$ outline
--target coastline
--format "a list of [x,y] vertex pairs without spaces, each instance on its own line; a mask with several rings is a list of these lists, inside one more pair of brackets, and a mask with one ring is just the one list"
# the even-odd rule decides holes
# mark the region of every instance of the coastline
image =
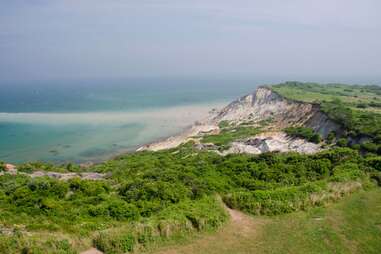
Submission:
[[[209,117],[211,111],[224,107],[228,103],[225,101],[219,101],[215,102],[182,106],[176,106],[145,111],[119,112],[62,113],[0,113],[0,122],[4,124],[31,125],[41,127],[47,126],[51,129],[56,130],[62,128],[62,126],[85,126],[87,123],[91,128],[92,134],[85,129],[85,133],[70,143],[70,139],[63,136],[60,141],[55,141],[55,144],[51,144],[39,147],[39,143],[34,143],[29,147],[24,145],[21,150],[3,145],[6,149],[0,148],[0,159],[12,163],[23,163],[29,161],[40,161],[51,162],[56,164],[73,162],[78,163],[99,163],[120,156],[124,154],[133,152],[142,147],[162,142],[171,138],[181,135],[201,120]],[[89,156],[85,157],[80,154],[88,151]],[[130,131],[130,124],[135,131],[131,134],[128,134]],[[43,132],[42,137],[48,139],[47,135]],[[40,140],[32,135],[29,136],[35,140]],[[52,151],[58,151],[54,155]],[[141,125],[136,125],[136,123],[141,123]]]

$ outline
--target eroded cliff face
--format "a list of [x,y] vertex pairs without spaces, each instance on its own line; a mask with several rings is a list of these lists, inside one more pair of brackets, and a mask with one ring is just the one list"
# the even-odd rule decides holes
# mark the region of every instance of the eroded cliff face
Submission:
[[[222,121],[226,120],[237,125],[241,123],[249,123],[258,124],[262,121],[267,121],[266,127],[262,131],[280,131],[285,128],[291,126],[305,126],[313,129],[325,138],[332,130],[340,135],[342,127],[329,119],[325,114],[320,111],[319,105],[291,100],[283,97],[267,87],[260,87],[254,92],[242,97],[226,106],[221,111],[215,112],[209,117],[199,122],[180,134],[169,138],[165,140],[146,145],[138,149],[138,151],[145,150],[152,150],[154,151],[176,147],[181,144],[191,140],[198,142],[194,137],[206,134],[217,134],[219,130],[218,124]],[[284,145],[293,148],[289,150],[302,151],[294,147],[292,142],[287,141]],[[279,149],[275,146],[274,150],[286,151],[287,149]],[[269,136],[266,141],[271,140]],[[319,149],[311,149],[316,151]],[[248,151],[246,146],[245,151]]]
[[340,126],[329,119],[325,114],[320,111],[319,105],[315,104],[289,100],[276,93],[267,87],[260,87],[253,93],[245,96],[231,103],[220,111],[220,112],[213,120],[217,122],[225,120],[237,123],[244,122],[258,122],[268,120],[271,122],[269,127],[279,130],[289,126],[303,126],[310,127],[325,137],[332,131],[340,133]]
[[305,139],[289,137],[286,133],[282,132],[264,132],[258,135],[242,140],[232,142],[229,149],[221,152],[217,151],[219,154],[223,155],[239,153],[258,154],[269,152],[296,152],[304,154],[313,154],[318,152],[322,150],[321,145],[309,142]]

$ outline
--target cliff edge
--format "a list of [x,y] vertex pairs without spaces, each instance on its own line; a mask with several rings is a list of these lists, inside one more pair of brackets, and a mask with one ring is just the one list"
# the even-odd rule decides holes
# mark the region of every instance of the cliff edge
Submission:
[[316,132],[320,134],[325,139],[329,133],[333,131],[337,133],[341,133],[341,126],[329,119],[320,109],[318,104],[302,102],[288,99],[280,95],[267,86],[262,86],[257,88],[255,92],[244,96],[234,101],[213,115],[194,125],[179,135],[171,137],[163,141],[146,145],[138,149],[138,151],[145,150],[157,150],[173,148],[183,143],[194,139],[193,137],[201,135],[205,133],[218,133],[219,129],[219,123],[226,121],[232,124],[237,125],[244,123],[258,123],[264,121],[269,121],[267,129],[278,131],[291,126],[303,126],[312,128]]
[[238,123],[241,122],[258,122],[267,120],[271,120],[271,127],[278,129],[282,129],[291,126],[303,126],[311,128],[325,138],[331,131],[340,132],[341,127],[330,119],[320,110],[320,106],[317,104],[302,102],[288,99],[275,92],[269,87],[258,87],[255,92],[244,96],[233,102],[221,110],[219,114],[214,119],[214,121],[218,122],[226,120]]

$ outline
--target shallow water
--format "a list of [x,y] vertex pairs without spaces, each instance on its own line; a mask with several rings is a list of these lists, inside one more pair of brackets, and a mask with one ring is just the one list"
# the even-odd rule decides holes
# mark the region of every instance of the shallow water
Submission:
[[229,83],[217,83],[202,81],[171,81],[167,83],[163,80],[157,81],[158,85],[154,86],[152,82],[130,81],[118,82],[106,86],[96,81],[92,86],[89,81],[84,84],[69,83],[65,87],[60,84],[33,83],[11,86],[7,84],[0,85],[0,124],[0,160],[14,163],[40,160],[58,162],[73,162],[100,161],[129,150],[133,150],[140,145],[175,134],[201,118],[205,117],[212,108],[221,107],[233,99],[255,89],[253,82]]
[[180,106],[140,112],[105,112],[69,113],[0,113],[0,158],[5,161],[14,162],[39,160],[60,162],[73,161],[77,162],[94,161],[99,161],[128,150],[134,149],[139,145],[172,135],[180,131],[197,120],[206,116],[211,108],[222,105],[217,103],[203,106]]

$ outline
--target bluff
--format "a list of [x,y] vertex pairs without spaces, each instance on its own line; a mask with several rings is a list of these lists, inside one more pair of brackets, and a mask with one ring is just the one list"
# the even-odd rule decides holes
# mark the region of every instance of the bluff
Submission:
[[342,129],[340,125],[329,119],[327,115],[322,112],[318,104],[303,102],[289,99],[280,95],[267,86],[262,86],[257,88],[254,92],[246,95],[232,102],[220,110],[215,112],[205,119],[198,122],[180,134],[159,142],[146,145],[138,149],[138,151],[145,150],[158,150],[172,148],[190,140],[194,140],[194,137],[202,135],[206,133],[218,133],[219,129],[219,124],[223,121],[227,121],[235,125],[242,123],[258,123],[262,121],[269,121],[268,129],[274,131],[279,131],[287,127],[294,126],[301,126],[310,127],[324,138],[332,131],[340,135]]
[[212,120],[217,123],[225,120],[237,123],[242,122],[257,122],[270,120],[272,128],[281,129],[291,126],[303,126],[312,128],[322,136],[325,137],[332,131],[339,133],[341,132],[341,126],[331,120],[320,110],[320,106],[318,104],[302,102],[288,99],[275,92],[269,87],[261,86],[254,92],[244,96],[234,101],[221,110]]

